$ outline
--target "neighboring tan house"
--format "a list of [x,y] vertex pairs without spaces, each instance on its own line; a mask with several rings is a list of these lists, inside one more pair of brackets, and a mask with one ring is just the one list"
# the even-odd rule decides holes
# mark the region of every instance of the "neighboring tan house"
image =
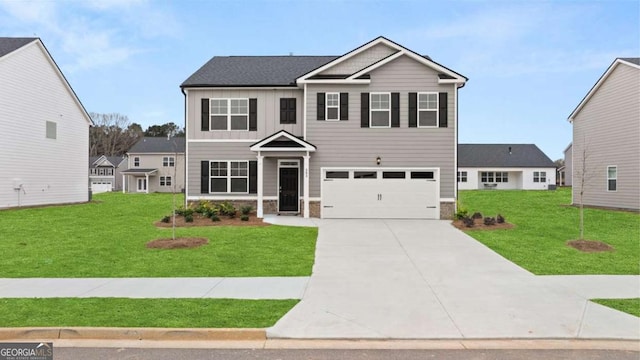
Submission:
[[144,137],[131,148],[127,154],[128,159],[127,170],[122,171],[123,192],[140,192],[144,193],[157,192],[183,192],[185,183],[185,138],[174,137],[169,139],[165,137]]
[[458,89],[466,84],[467,78],[452,70],[383,37],[379,37],[341,56],[244,56],[214,57],[180,85],[186,98],[187,174],[186,201],[209,200],[225,200],[256,205],[259,218],[265,213],[287,213],[326,218],[451,218],[455,210],[456,191],[457,101]]
[[564,166],[560,167],[558,170],[559,181],[559,185],[564,186],[572,186],[572,143],[570,143],[564,151]]
[[640,210],[640,58],[617,58],[587,94],[568,118],[573,126],[572,166],[573,204],[579,204],[581,185],[584,179],[584,190],[583,201],[584,205],[601,207]]
[[83,202],[89,201],[88,175],[89,131],[92,121],[68,82],[39,38],[0,38],[0,208]]
[[480,189],[507,189],[540,190],[555,189],[556,181],[556,166],[535,144],[458,144],[458,169],[457,178],[459,190]]
[[127,163],[126,157],[122,156],[113,156],[107,157],[103,155],[98,157],[90,157],[89,162],[89,177],[90,187],[93,194],[104,192],[117,191],[122,188],[122,181],[121,172],[126,169]]

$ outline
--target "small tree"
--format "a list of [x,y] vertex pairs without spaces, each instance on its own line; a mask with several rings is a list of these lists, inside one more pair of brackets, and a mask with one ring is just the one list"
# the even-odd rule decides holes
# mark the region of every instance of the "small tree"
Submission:
[[584,200],[585,186],[588,180],[589,173],[587,167],[588,151],[586,137],[583,141],[581,152],[582,157],[580,163],[580,167],[577,174],[579,181],[579,239],[582,240],[584,239]]

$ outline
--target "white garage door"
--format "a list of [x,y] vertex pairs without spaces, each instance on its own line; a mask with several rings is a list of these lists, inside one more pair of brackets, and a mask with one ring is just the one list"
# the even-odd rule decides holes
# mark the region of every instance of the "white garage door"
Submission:
[[92,193],[97,193],[108,192],[112,191],[113,185],[112,187],[112,182],[102,181],[104,182],[92,182],[91,185]]
[[323,218],[386,218],[409,219],[439,219],[439,174],[438,169],[355,169],[322,169],[322,197],[321,202]]

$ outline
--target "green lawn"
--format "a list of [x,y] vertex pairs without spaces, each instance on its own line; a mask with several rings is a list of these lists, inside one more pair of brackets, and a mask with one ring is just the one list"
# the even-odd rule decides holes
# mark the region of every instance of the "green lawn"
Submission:
[[116,327],[161,327],[184,328],[257,328],[270,327],[296,304],[299,300],[247,300],[213,299],[139,299],[117,298],[49,298],[27,299],[5,298],[0,300],[0,327],[54,327],[69,326]]
[[[177,229],[177,236],[204,237],[209,239],[209,244],[199,248],[170,250],[147,249],[144,244],[156,238],[171,238],[171,229],[154,227],[154,222],[171,213],[172,196],[168,194],[138,194],[104,193],[94,195],[94,202],[86,204],[0,211],[0,252],[3,256],[0,262],[0,277],[142,277],[307,276],[311,274],[317,235],[317,228],[275,226],[259,227],[194,227]],[[180,195],[178,205],[184,200]]]
[[631,299],[592,299],[591,301],[622,311],[635,316],[640,317],[640,298],[633,298]]
[[603,241],[613,247],[616,251],[596,253],[582,253],[566,245],[566,241],[578,238],[579,209],[566,205],[571,203],[571,191],[567,187],[554,191],[459,191],[460,204],[472,213],[477,211],[486,216],[494,216],[499,213],[506,217],[506,221],[516,225],[515,229],[490,231],[472,230],[467,233],[503,256],[530,271],[540,275],[569,274],[624,274],[635,275],[640,274],[640,216],[635,213],[594,209],[585,209],[585,239]]

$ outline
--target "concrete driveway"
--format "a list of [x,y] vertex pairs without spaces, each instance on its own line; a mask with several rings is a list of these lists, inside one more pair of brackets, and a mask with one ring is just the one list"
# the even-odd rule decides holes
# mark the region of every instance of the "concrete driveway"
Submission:
[[569,289],[536,276],[508,261],[444,221],[392,220],[316,220],[319,230],[315,264],[311,279],[301,302],[268,331],[268,336],[275,338],[402,338],[406,339],[481,338],[613,338],[640,339],[640,319],[593,303]]

